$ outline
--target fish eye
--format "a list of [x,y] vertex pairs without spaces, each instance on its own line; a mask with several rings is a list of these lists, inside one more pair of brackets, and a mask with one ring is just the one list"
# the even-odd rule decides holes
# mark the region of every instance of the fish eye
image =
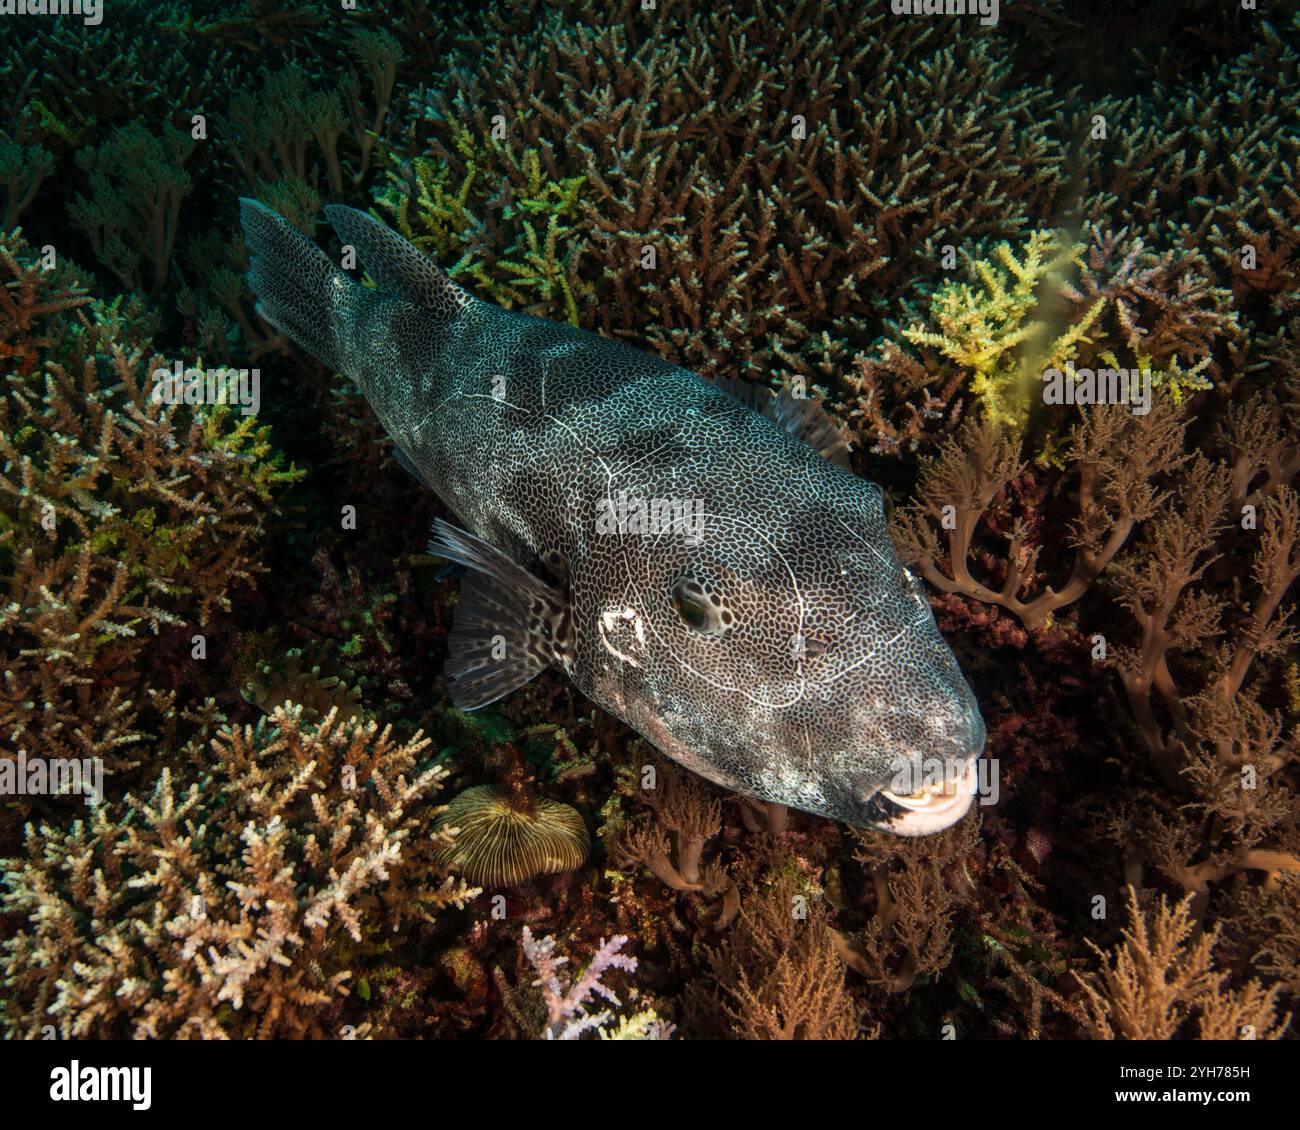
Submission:
[[708,615],[704,607],[691,596],[681,591],[674,592],[675,605],[684,622],[690,627],[696,630],[702,630],[708,626]]
[[734,615],[725,605],[720,595],[712,585],[702,582],[694,576],[684,574],[676,578],[670,588],[672,603],[683,623],[691,630],[702,635],[720,637],[727,634],[734,621]]

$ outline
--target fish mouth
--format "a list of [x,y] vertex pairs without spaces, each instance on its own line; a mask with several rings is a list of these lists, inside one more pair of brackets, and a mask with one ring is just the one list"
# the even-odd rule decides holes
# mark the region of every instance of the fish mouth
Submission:
[[936,833],[956,824],[969,810],[975,797],[978,782],[977,757],[971,757],[960,775],[932,783],[923,784],[916,793],[902,794],[883,786],[866,801],[865,814],[868,825],[878,830],[901,836],[922,836]]

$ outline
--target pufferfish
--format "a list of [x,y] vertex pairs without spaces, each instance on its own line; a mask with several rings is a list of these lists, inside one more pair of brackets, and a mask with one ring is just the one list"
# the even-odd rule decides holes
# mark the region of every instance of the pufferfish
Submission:
[[960,820],[972,803],[986,730],[975,698],[938,629],[921,583],[900,562],[889,539],[882,489],[849,470],[846,443],[815,404],[737,382],[725,387],[622,342],[496,306],[470,294],[410,243],[360,210],[330,205],[327,220],[368,272],[374,287],[355,282],[282,216],[246,198],[240,214],[251,261],[248,277],[262,318],[327,365],[355,380],[396,446],[396,458],[463,523],[436,522],[429,551],[466,568],[445,666],[451,700],[462,709],[482,708],[552,666],[561,668],[583,694],[639,732],[672,760],[728,790],[837,820],[903,835],[931,834]]

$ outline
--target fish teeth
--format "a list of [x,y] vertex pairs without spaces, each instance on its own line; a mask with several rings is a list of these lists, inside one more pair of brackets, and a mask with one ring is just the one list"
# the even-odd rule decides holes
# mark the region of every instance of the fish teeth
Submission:
[[883,795],[895,803],[905,808],[912,809],[924,808],[932,804],[950,802],[962,792],[962,778],[952,780],[946,779],[938,781],[922,783],[918,791],[906,795],[887,788],[882,790]]

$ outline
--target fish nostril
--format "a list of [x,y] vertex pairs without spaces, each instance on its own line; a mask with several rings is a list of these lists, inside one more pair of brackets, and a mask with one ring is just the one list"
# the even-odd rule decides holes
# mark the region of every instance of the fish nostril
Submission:
[[826,654],[829,649],[829,644],[823,640],[812,638],[803,638],[802,643],[802,657],[807,660],[817,659]]

